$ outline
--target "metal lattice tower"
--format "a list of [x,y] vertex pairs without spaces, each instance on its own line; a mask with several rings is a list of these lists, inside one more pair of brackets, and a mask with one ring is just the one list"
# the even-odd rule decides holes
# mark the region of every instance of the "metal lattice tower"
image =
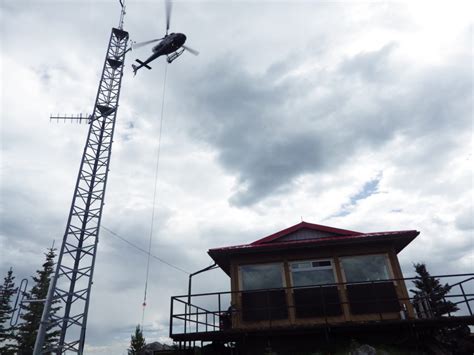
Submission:
[[[125,59],[129,35],[122,28],[125,9],[122,3],[122,12],[118,28],[113,28],[111,34],[92,115],[89,116],[89,130],[81,162],[65,232],[58,258],[55,274],[51,281],[47,299],[44,308],[42,318],[35,345],[34,355],[52,352],[58,354],[69,352],[83,354],[87,319],[102,213],[118,106]],[[56,330],[60,332],[59,341],[52,347],[46,349],[44,345],[45,334]],[[61,307],[57,313],[52,310],[57,307]]]

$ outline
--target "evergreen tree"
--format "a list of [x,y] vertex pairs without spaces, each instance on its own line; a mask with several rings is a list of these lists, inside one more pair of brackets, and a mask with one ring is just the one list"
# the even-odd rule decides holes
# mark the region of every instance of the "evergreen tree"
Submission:
[[128,354],[131,355],[140,355],[144,353],[144,349],[146,344],[145,339],[139,325],[137,325],[135,331],[135,332],[131,337],[130,347],[128,350]]
[[14,349],[11,342],[14,338],[13,327],[10,326],[10,321],[13,314],[13,310],[11,306],[11,297],[16,293],[13,272],[11,267],[4,279],[4,282],[0,289],[0,354],[14,354]]
[[410,292],[414,293],[415,302],[423,300],[427,302],[434,317],[440,317],[446,314],[456,312],[459,308],[454,303],[444,298],[449,292],[451,288],[448,284],[442,285],[439,280],[431,276],[426,269],[426,265],[423,263],[418,263],[413,265],[419,278],[414,281],[414,284],[417,289],[411,289]]
[[[22,316],[23,321],[18,328],[17,341],[17,350],[19,354],[32,354],[36,338],[37,333],[40,323],[44,306],[44,302],[27,302],[21,306],[23,315]],[[45,254],[46,258],[41,270],[36,270],[36,276],[32,277],[35,284],[25,298],[29,300],[45,300],[47,296],[51,277],[54,272],[54,261],[56,249],[49,248],[47,253]],[[58,341],[59,331],[48,332],[49,328],[47,331],[44,344],[46,348]],[[51,307],[52,314],[56,313],[59,307]]]

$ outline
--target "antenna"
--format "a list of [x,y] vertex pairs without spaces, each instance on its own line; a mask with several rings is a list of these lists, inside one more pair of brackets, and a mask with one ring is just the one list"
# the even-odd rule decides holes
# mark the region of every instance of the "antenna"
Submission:
[[[47,297],[44,306],[42,316],[35,343],[34,355],[47,354],[62,354],[68,352],[83,354],[89,305],[104,199],[111,155],[111,151],[124,67],[125,55],[128,51],[127,46],[129,34],[122,29],[125,10],[124,0],[120,0],[121,14],[118,28],[112,28],[92,115],[50,116],[50,120],[58,120],[82,122],[87,121],[89,125],[89,130],[74,191],[65,232],[60,249],[54,275],[51,279]],[[59,331],[59,340],[47,349],[44,344],[47,331],[50,332]]]
[[57,122],[61,121],[65,122],[68,121],[72,123],[78,123],[80,124],[84,122],[90,123],[92,118],[92,115],[83,115],[81,112],[80,114],[67,116],[69,115],[61,115],[57,114],[56,116],[50,115],[50,121],[54,121],[53,120]]
[[118,27],[119,29],[123,29],[124,18],[126,13],[126,7],[124,1],[126,0],[119,0],[121,7],[121,13]]

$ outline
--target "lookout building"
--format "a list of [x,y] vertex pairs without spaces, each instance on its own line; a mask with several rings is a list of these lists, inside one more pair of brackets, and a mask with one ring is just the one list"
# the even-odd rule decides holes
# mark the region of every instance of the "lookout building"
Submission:
[[[415,305],[409,294],[397,255],[420,234],[415,230],[365,233],[304,222],[295,225],[248,244],[210,249],[208,253],[215,263],[213,267],[220,267],[230,278],[230,291],[192,295],[190,288],[188,295],[171,297],[170,337],[176,342],[185,344],[198,341],[205,342],[235,342],[244,354],[263,354],[269,346],[280,349],[284,353],[286,347],[295,351],[295,346],[309,351],[316,338],[327,339],[331,336],[352,336],[358,333],[366,334],[380,333],[401,336],[419,326],[428,327],[436,325],[430,319],[430,310],[422,305]],[[471,324],[474,319],[471,311],[462,321]],[[450,317],[458,321],[462,318]]]

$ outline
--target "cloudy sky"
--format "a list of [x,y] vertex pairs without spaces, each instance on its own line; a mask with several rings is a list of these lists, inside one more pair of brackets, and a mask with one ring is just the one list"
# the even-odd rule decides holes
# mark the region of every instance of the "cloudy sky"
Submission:
[[[474,265],[473,167],[473,29],[470,15],[474,9],[466,2],[437,2],[201,1],[176,1],[170,29],[187,34],[187,44],[201,52],[198,58],[187,53],[168,66],[152,253],[190,273],[212,263],[206,252],[209,248],[247,243],[304,220],[310,222],[366,232],[408,229],[421,230],[420,236],[399,255],[405,275],[412,275],[412,262],[425,261],[433,274],[472,272]],[[3,0],[0,6],[1,50],[1,187],[0,271],[3,276],[11,265],[18,279],[31,275],[41,265],[45,249],[62,238],[87,129],[87,125],[49,123],[50,113],[91,113],[111,27],[118,24],[118,0],[25,1]],[[151,71],[142,70],[134,78],[129,65],[137,58],[147,58],[149,47],[128,53],[102,225],[134,244],[146,249],[151,222],[165,60],[156,60]],[[88,324],[88,354],[124,354],[133,328],[140,322],[147,257],[104,229],[101,233]],[[187,274],[152,258],[144,332],[148,341],[167,339],[170,296],[187,293]],[[163,1],[128,1],[125,28],[135,42],[161,37],[165,26]],[[195,278],[195,292],[229,290],[228,277],[219,270]]]

